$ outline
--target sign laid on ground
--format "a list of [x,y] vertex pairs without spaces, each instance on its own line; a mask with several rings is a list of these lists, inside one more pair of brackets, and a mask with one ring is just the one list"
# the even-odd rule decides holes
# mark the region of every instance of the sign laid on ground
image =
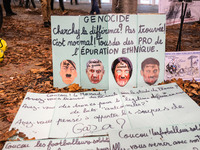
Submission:
[[96,136],[108,134],[109,131],[118,130],[126,130],[151,127],[158,127],[176,125],[195,123],[200,123],[199,112],[200,114],[200,108],[188,95],[181,90],[177,84],[173,83],[165,85],[152,86],[128,89],[90,92],[74,93],[51,93],[45,94],[31,93],[27,93],[22,104],[9,130],[13,128],[17,129],[21,132],[25,133],[28,138],[44,139],[49,138],[66,138],[88,136],[94,135]]
[[50,138],[58,138],[75,137],[95,135],[105,135],[110,130],[132,129],[129,122],[128,116],[123,114],[122,112],[126,113],[125,112],[124,106],[120,96],[121,96],[118,90],[114,91],[107,91],[90,93],[81,93],[77,94],[75,93],[67,99],[66,98],[57,102],[56,105],[54,115],[52,119],[52,123],[51,128],[49,135]]
[[13,142],[9,141],[5,143],[3,150],[11,149],[14,150],[22,149],[31,150],[35,149],[46,150],[62,150],[67,149],[86,150],[90,149],[91,150],[101,150],[99,149],[108,150],[117,150],[121,149],[126,150],[131,149],[158,150],[166,150],[170,149],[177,150],[183,149],[192,150],[200,150],[200,123],[192,123],[190,124],[175,125],[167,126],[141,128],[130,130],[114,130],[109,132],[109,137],[107,136],[86,137],[82,138],[77,138],[55,139],[38,140],[26,141],[17,141]]
[[121,149],[126,150],[130,149],[131,150],[139,149],[146,150],[167,150],[171,149],[175,150],[179,150],[183,149],[188,150],[199,150],[200,148],[200,123],[198,122],[199,123],[184,124],[180,125],[164,126],[156,127],[142,128],[131,130],[112,131],[109,133],[111,150],[116,150]]
[[25,133],[28,137],[34,137],[37,139],[44,139],[48,137],[51,124],[52,120],[52,117],[54,112],[55,104],[58,98],[52,98],[47,95],[49,94],[47,94],[27,93],[13,122],[10,128],[10,129],[15,128],[19,129],[20,131]]
[[54,86],[60,88],[65,87],[73,83],[76,83],[80,85],[84,88],[96,88],[100,89],[123,88],[129,88],[150,85],[155,85],[163,81],[164,77],[164,66],[165,44],[166,28],[165,24],[166,20],[166,16],[162,14],[141,15],[115,14],[110,14],[108,15],[82,16],[51,16],[52,23],[51,28],[52,40],[53,68]]
[[191,80],[195,79],[196,81],[200,81],[200,51],[185,51],[183,52],[166,52],[165,57],[165,80],[170,80],[174,78],[179,79],[177,78],[181,78],[184,80]]
[[109,142],[109,137],[107,136],[101,136],[97,137],[87,137],[81,138],[55,139],[38,140],[26,141],[20,141],[12,142],[10,141],[5,143],[3,150],[11,149],[14,150],[22,149],[31,150],[37,149],[42,150],[108,150],[110,149]]

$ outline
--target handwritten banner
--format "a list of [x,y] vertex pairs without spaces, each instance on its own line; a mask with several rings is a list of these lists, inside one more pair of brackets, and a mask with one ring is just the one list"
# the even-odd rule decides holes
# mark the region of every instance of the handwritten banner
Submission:
[[[28,92],[25,97],[12,124],[11,125],[10,129],[15,128],[19,130],[21,132],[25,133],[27,137],[31,138],[36,137],[34,138],[39,139],[48,138],[50,128],[52,120],[52,116],[54,111],[56,101],[60,99],[61,98],[57,97],[52,98],[47,95],[49,94],[28,93],[30,92]],[[58,95],[56,94],[51,94],[54,95]]]
[[49,138],[63,138],[96,135],[105,135],[112,130],[123,130],[147,127],[154,127],[170,125],[188,124],[195,122],[200,122],[199,116],[200,112],[199,106],[174,83],[171,84],[121,90],[98,91],[94,92],[70,93],[50,93],[46,94],[28,93],[27,94],[10,128],[10,129],[15,128],[24,133],[30,138],[42,139]]
[[75,93],[70,97],[57,101],[54,114],[52,123],[49,138],[59,138],[74,137],[92,135],[106,135],[109,130],[126,129],[130,129],[131,127],[128,119],[126,115],[124,115],[124,107],[121,101],[119,91],[100,91],[102,92]]
[[[137,24],[138,16],[136,15],[122,15],[122,14],[118,16],[124,20],[122,21],[109,22],[108,27],[109,31],[108,37],[110,45],[109,46],[110,51],[109,58],[109,88],[111,89],[116,88],[120,89],[121,88],[129,88],[136,87],[137,85],[137,77],[135,73],[137,72],[137,55],[138,57],[137,50],[137,40],[138,42]],[[114,15],[110,17],[114,17],[116,15]]]
[[[200,122],[200,118],[195,114],[198,114],[200,110],[198,105],[196,103],[192,103],[190,97],[185,93],[182,90],[177,84],[173,83],[171,84],[156,86],[138,88],[134,88],[130,90],[120,90],[122,95],[122,99],[126,110],[133,128],[149,127],[160,126],[164,125],[179,124],[195,122]],[[188,117],[191,116],[193,117]]]
[[71,150],[77,149],[75,150],[101,150],[99,149],[109,150],[109,140],[108,136],[100,136],[98,137],[77,138],[65,139],[54,139],[42,140],[24,141],[17,141],[13,142],[9,141],[5,143],[3,150],[7,150],[10,149],[15,150],[22,149],[31,150],[35,149],[46,150]]
[[125,115],[125,111],[123,103],[121,100],[121,96],[118,91],[107,91],[105,95],[98,97],[100,96],[93,96],[93,97],[89,99],[91,105],[92,104],[93,104],[92,108],[98,110],[90,114],[91,120],[92,123],[96,125],[97,125],[97,129],[99,129],[99,131],[93,131],[95,135],[96,134],[107,134],[109,130],[124,129],[131,129],[130,123],[126,114]]
[[122,149],[125,150],[139,149],[146,150],[170,150],[168,149],[178,150],[182,149],[187,150],[200,150],[200,123],[195,123],[197,124],[191,124],[177,125],[167,126],[143,128],[131,130],[129,130],[113,131],[109,132],[110,141],[111,149],[114,150]]
[[142,128],[131,130],[113,130],[109,132],[109,136],[87,137],[81,138],[53,139],[43,140],[21,141],[13,141],[15,142],[7,141],[5,144],[3,150],[11,149],[15,150],[20,149],[25,149],[30,150],[34,149],[49,150],[49,149],[54,150],[70,149],[85,150],[92,149],[90,150],[103,149],[109,150],[120,149],[128,150],[135,149],[141,149],[152,150],[156,149],[161,150],[166,150],[170,149],[177,150],[183,149],[192,150],[200,150],[200,123],[192,123],[190,124],[174,125],[168,126],[152,127],[146,128]]
[[[165,43],[165,36],[166,32],[165,22],[166,20],[165,15],[159,14],[153,15],[108,14],[106,15],[84,16],[73,16],[73,19],[66,16],[52,16],[52,46],[53,58],[54,86],[62,88],[71,84],[74,83],[80,84],[83,88],[96,88],[100,89],[123,88],[129,88],[147,85],[155,85],[163,81],[164,77],[164,65]],[[57,44],[54,42],[58,40]]]

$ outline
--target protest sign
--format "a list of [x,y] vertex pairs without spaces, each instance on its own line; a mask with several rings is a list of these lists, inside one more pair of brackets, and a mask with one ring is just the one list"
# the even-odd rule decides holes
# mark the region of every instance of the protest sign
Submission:
[[[108,36],[109,42],[109,47],[110,51],[109,58],[109,87],[110,89],[117,88],[129,88],[136,87],[137,85],[137,78],[136,74],[137,64],[137,53],[133,51],[137,45],[137,23],[138,17],[137,15],[121,14],[122,15],[117,15],[122,18],[127,18],[120,21],[110,21],[108,24],[108,28],[109,32]],[[114,15],[108,15],[112,18],[116,16]]]
[[182,52],[166,52],[165,57],[165,80],[170,80],[174,78],[179,79],[177,78],[181,78],[184,80],[191,80],[195,79],[196,81],[200,81],[200,52],[198,51],[186,51]]
[[[66,23],[62,21],[70,19],[66,16],[61,17],[57,16],[52,17],[52,35],[52,41],[59,39],[64,39],[66,45],[61,47],[66,50],[58,51],[56,45],[52,45],[53,53],[53,71],[55,71],[54,86],[59,87],[68,86],[69,84],[76,83],[80,84],[84,88],[96,88],[100,89],[119,88],[129,88],[147,85],[150,84],[143,81],[143,73],[141,73],[141,64],[147,57],[156,59],[159,63],[157,69],[158,75],[149,75],[151,78],[151,85],[161,82],[164,78],[164,65],[165,43],[165,15],[146,15],[142,14],[138,15],[128,14],[110,14],[106,15],[84,16],[75,17],[75,20],[71,19],[73,22]],[[67,61],[63,63],[65,69],[67,64],[67,68],[71,68],[71,73],[66,74],[66,71],[61,71],[59,77],[58,62],[62,62],[61,57],[66,57]],[[63,30],[59,29],[59,34],[55,34],[59,26]],[[61,72],[66,80],[71,82],[65,82],[62,78]],[[152,59],[147,62],[155,64]],[[60,84],[63,80],[64,83]],[[74,43],[74,46],[70,43]]]
[[108,89],[108,50],[109,52],[108,43],[108,34],[107,30],[108,26],[108,21],[105,20],[106,15],[97,15],[93,16],[80,16],[80,27],[81,31],[80,42],[80,52],[81,82],[81,86],[84,88],[91,88],[95,87],[101,89]]
[[63,17],[63,19],[60,19],[60,17],[52,16],[51,21],[52,19],[52,27],[51,29],[52,41],[53,71],[53,79],[54,77],[53,83],[55,87],[59,87],[61,88],[71,84],[74,83],[80,84],[80,80],[79,59],[79,43],[80,37],[79,20],[79,16],[73,16]]
[[111,90],[113,91],[107,91],[105,95],[98,97],[100,96],[94,96],[89,99],[92,108],[96,109],[96,111],[91,113],[90,115],[91,121],[91,123],[95,124],[99,130],[100,131],[94,131],[94,134],[107,134],[109,130],[124,129],[129,129],[131,128],[130,123],[128,119],[128,117],[125,113],[125,111],[123,103],[121,99],[121,94],[117,91]]
[[166,18],[162,15],[138,15],[138,64],[138,68],[137,72],[138,80],[137,86],[140,86],[155,85],[163,81],[164,79],[164,68],[165,50],[165,43],[166,29],[165,22]]
[[87,137],[83,138],[59,139],[38,140],[26,141],[17,141],[13,142],[9,141],[5,143],[3,150],[11,149],[14,150],[24,149],[29,150],[37,149],[44,150],[85,150],[98,150],[103,149],[107,150],[110,149],[109,146],[109,140],[108,136],[100,136],[98,137]]
[[28,93],[30,92],[28,92],[25,97],[15,118],[11,125],[10,130],[13,128],[17,129],[20,131],[18,132],[23,132],[28,138],[32,138],[34,137],[37,139],[41,139],[48,138],[50,128],[52,120],[52,116],[54,111],[55,105],[55,103],[59,97],[54,97],[52,98],[47,95],[49,94]]
[[155,86],[138,88],[134,88],[130,90],[121,89],[122,99],[129,119],[132,127],[133,128],[152,127],[165,125],[180,124],[195,122],[200,122],[200,118],[196,115],[200,113],[200,109],[198,105],[193,101],[191,99],[177,84],[171,82],[171,84]]
[[187,150],[199,150],[200,148],[200,123],[198,122],[199,123],[184,124],[180,125],[164,126],[156,127],[140,128],[132,130],[128,130],[114,131],[109,132],[110,144],[112,150],[122,149],[125,150],[137,149],[150,150],[170,150],[168,149],[178,150],[182,149]]
[[105,135],[111,130],[121,130],[148,127],[154,127],[172,125],[187,124],[196,122],[200,122],[200,119],[198,115],[200,112],[199,106],[174,83],[171,84],[138,88],[126,89],[114,90],[77,93],[50,93],[46,94],[28,93],[27,94],[10,128],[10,129],[15,128],[21,132],[25,133],[28,138],[44,139],[45,138],[61,138],[96,135]]
[[50,132],[49,135],[49,137],[54,138],[59,138],[74,137],[76,136],[72,136],[74,132],[72,131],[74,124],[81,122],[88,123],[89,125],[89,119],[87,119],[89,115],[88,115],[87,111],[85,111],[86,106],[89,106],[87,100],[83,94],[77,93],[70,94],[66,93],[64,97],[56,103],[53,119]]
[[53,118],[50,132],[49,137],[52,138],[59,138],[76,137],[94,135],[106,135],[109,130],[124,129],[131,129],[129,121],[127,117],[124,113],[125,113],[123,104],[122,104],[119,92],[117,91],[106,91],[92,92],[74,93],[70,96],[66,97],[61,100],[57,101]]
[[[177,24],[181,23],[181,20],[182,2],[178,2],[178,0],[177,1],[173,0],[159,0],[159,8],[158,12],[161,13],[165,13],[166,15],[166,25],[170,25]],[[193,1],[188,3],[187,5],[187,9],[185,11],[185,17],[184,22],[190,22],[199,21],[200,17],[200,15],[199,8],[200,4],[199,0],[193,0]],[[186,2],[184,1],[183,1],[184,3]]]

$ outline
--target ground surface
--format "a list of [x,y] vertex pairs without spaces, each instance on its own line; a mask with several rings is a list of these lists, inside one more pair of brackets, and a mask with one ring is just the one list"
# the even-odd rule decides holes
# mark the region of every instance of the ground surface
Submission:
[[[6,40],[8,44],[8,48],[5,54],[5,59],[0,65],[0,135],[6,131],[10,126],[25,95],[27,91],[36,92],[66,92],[70,90],[66,88],[61,89],[53,88],[52,83],[53,79],[52,74],[52,62],[51,35],[50,28],[44,28],[43,25],[40,9],[36,11],[29,12],[25,12],[25,9],[20,7],[14,7],[13,9],[18,15],[10,17],[4,17],[4,23],[1,31],[0,32],[0,37]],[[189,24],[184,24],[183,30],[182,43],[182,51],[191,51],[200,50],[200,24],[196,23]],[[179,25],[175,25],[167,27],[166,38],[166,51],[175,51],[179,32]],[[68,15],[88,15],[88,11],[78,10],[68,10]],[[59,10],[55,10],[53,14],[58,15],[62,15],[62,12]],[[84,90],[79,87],[75,87],[77,91]]]

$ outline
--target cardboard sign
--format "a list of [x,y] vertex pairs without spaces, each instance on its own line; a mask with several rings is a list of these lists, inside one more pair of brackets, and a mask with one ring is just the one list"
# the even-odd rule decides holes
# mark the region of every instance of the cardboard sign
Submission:
[[130,90],[119,90],[121,91],[123,103],[130,121],[132,128],[153,127],[161,126],[166,125],[181,124],[195,122],[200,122],[200,118],[195,114],[198,114],[200,110],[199,106],[195,102],[191,102],[191,98],[185,93],[182,90],[177,84],[173,83],[171,84],[138,88],[134,88]]
[[111,131],[109,134],[110,141],[110,145],[112,149],[117,149],[130,150],[134,149],[151,150],[167,150],[171,149],[176,150],[184,149],[187,150],[199,150],[200,148],[200,124],[199,122],[197,123],[178,125],[166,126],[154,127],[142,128],[131,130]]
[[148,127],[154,127],[174,125],[194,123],[195,122],[200,122],[200,118],[199,116],[200,110],[199,106],[174,83],[170,83],[172,84],[128,89],[125,90],[121,89],[120,92],[117,90],[76,93],[50,93],[46,94],[28,93],[27,94],[10,128],[10,129],[15,128],[21,132],[25,133],[27,137],[31,138],[35,137],[36,139],[55,138],[63,138],[96,135],[105,135],[112,130],[123,130]]
[[[107,33],[108,26],[108,22],[104,20],[106,16],[104,15],[97,15],[93,16],[80,16],[80,26],[81,32],[79,55],[80,54],[81,81],[80,85],[84,88],[90,88],[97,87],[100,89],[108,89],[108,55],[107,51],[109,50],[107,45],[108,39],[108,31]],[[102,20],[98,19],[101,18]]]
[[131,127],[128,118],[124,113],[125,113],[123,104],[121,100],[120,95],[118,91],[103,91],[99,92],[74,93],[70,97],[57,101],[54,114],[50,132],[49,137],[52,138],[59,138],[76,137],[94,135],[103,135],[107,134],[109,130],[126,129],[131,129]]
[[[166,29],[165,24],[165,15],[136,15],[122,14],[118,15],[114,14],[110,14],[106,15],[84,16],[73,16],[73,20],[67,16],[52,16],[52,39],[53,61],[54,82],[54,86],[61,88],[69,85],[73,83],[78,83],[84,88],[96,88],[100,89],[123,88],[129,88],[150,85],[155,85],[164,80],[164,65],[165,43],[165,34]],[[58,40],[58,44],[54,43]]]
[[165,80],[170,80],[174,78],[179,79],[177,78],[181,78],[184,80],[191,80],[195,79],[196,81],[200,81],[200,52],[198,51],[186,51],[182,52],[166,52],[165,57]]
[[[37,139],[43,139],[48,138],[50,128],[52,120],[52,116],[54,111],[56,101],[60,98],[58,97],[49,97],[49,95],[47,94],[30,93],[28,92],[25,97],[15,118],[12,123],[10,127],[10,131],[13,128],[17,129],[21,132],[25,133],[28,138],[31,138],[35,137]],[[55,95],[57,94],[53,94],[51,95]]]
[[[113,89],[129,88],[136,87],[137,85],[137,78],[136,74],[137,70],[137,55],[138,55],[135,49],[137,49],[137,34],[137,25],[138,16],[136,15],[118,15],[125,18],[127,18],[125,21],[121,22],[109,22],[108,27],[110,31],[108,37],[110,45],[109,47],[110,51],[109,58],[109,88],[111,89],[115,88]],[[111,16],[114,17],[115,15]]]
[[13,142],[9,141],[5,143],[3,150],[9,150],[7,149],[17,150],[22,149],[31,150],[35,149],[46,150],[76,150],[98,150],[102,149],[109,150],[109,140],[108,136],[101,136],[97,137],[87,137],[83,138],[59,139],[38,140],[26,141],[17,141]]

